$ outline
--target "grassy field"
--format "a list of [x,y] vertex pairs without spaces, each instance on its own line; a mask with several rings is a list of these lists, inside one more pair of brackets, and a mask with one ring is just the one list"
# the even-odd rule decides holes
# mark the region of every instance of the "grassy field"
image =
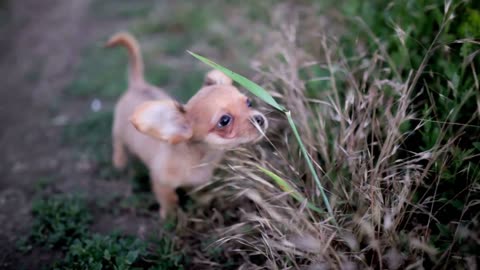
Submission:
[[[29,232],[18,239],[17,249],[21,256],[31,256],[40,250],[53,254],[44,269],[262,269],[474,269],[478,268],[480,180],[480,95],[479,71],[480,4],[473,1],[352,1],[218,1],[90,1],[89,13],[97,24],[106,28],[81,51],[81,59],[63,90],[61,99],[93,105],[62,125],[61,140],[77,161],[88,164],[88,185],[80,192],[63,188],[69,180],[57,180],[60,176],[54,172],[36,180]],[[113,104],[126,87],[127,58],[124,51],[102,49],[112,24],[120,24],[139,38],[146,61],[146,78],[184,102],[199,89],[208,67],[185,52],[190,49],[255,81],[289,111],[305,146],[305,154],[286,118],[259,98],[254,98],[255,106],[267,113],[271,126],[262,144],[232,151],[217,171],[212,183],[187,194],[180,190],[182,210],[176,220],[159,223],[156,203],[150,191],[147,170],[135,160],[124,172],[112,169],[110,137]],[[115,188],[110,192],[95,191],[96,183]],[[142,228],[131,217],[154,222]],[[56,104],[51,111],[65,110]]]

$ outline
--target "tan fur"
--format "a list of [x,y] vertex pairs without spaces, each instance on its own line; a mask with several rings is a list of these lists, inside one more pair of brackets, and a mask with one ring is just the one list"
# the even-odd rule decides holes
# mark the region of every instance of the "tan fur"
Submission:
[[232,85],[233,83],[231,79],[232,78],[230,78],[220,71],[216,70],[211,70],[213,71],[208,72],[205,78],[204,82],[204,86],[215,85],[215,84]]
[[[230,78],[218,71],[212,71],[207,74],[204,86],[184,105],[179,104],[158,88],[144,81],[143,64],[138,43],[129,33],[120,33],[111,38],[107,46],[123,45],[128,48],[130,60],[129,88],[119,100],[115,108],[114,122],[112,131],[113,147],[112,161],[116,168],[121,169],[127,165],[127,150],[141,159],[149,169],[154,193],[161,206],[160,214],[164,218],[175,209],[178,199],[175,191],[176,187],[197,186],[210,181],[215,166],[221,159],[224,152],[241,144],[257,141],[262,135],[254,121],[262,124],[263,132],[267,127],[267,120],[261,113],[247,106],[247,98],[234,87]],[[220,128],[219,121],[225,115],[232,117],[228,125]]]
[[129,79],[129,83],[144,83],[144,78],[143,74],[144,66],[139,45],[135,38],[128,33],[124,32],[120,32],[111,37],[105,46],[111,48],[119,45],[124,46],[128,49],[130,65]]

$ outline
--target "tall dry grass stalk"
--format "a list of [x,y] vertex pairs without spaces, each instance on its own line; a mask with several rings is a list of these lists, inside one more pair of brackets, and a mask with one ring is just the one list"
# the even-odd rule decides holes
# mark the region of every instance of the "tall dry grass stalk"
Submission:
[[[446,257],[429,244],[429,223],[436,222],[430,203],[435,197],[425,198],[418,203],[414,202],[417,188],[424,185],[434,163],[446,166],[447,160],[445,154],[454,142],[454,137],[446,144],[438,144],[427,151],[413,153],[403,150],[402,145],[410,134],[402,127],[406,122],[417,123],[411,130],[419,129],[425,121],[409,121],[420,118],[411,108],[418,76],[425,64],[418,70],[411,70],[406,80],[402,80],[387,53],[381,46],[375,52],[367,52],[359,42],[357,58],[346,58],[338,41],[338,33],[317,30],[330,29],[328,19],[320,18],[310,10],[281,5],[272,13],[273,24],[279,27],[265,41],[266,47],[258,56],[253,65],[258,75],[255,79],[294,114],[294,119],[329,197],[339,228],[332,226],[327,215],[312,211],[307,202],[322,207],[321,196],[301,156],[299,146],[282,116],[268,108],[271,128],[264,146],[240,150],[228,157],[218,190],[228,190],[235,201],[245,197],[256,207],[239,210],[240,220],[232,225],[218,226],[216,231],[222,235],[215,243],[245,257],[241,270],[258,268],[277,269],[299,268],[304,269],[361,269],[366,268],[415,269],[428,260],[439,267]],[[304,195],[307,200],[300,202],[276,185],[258,166],[264,167],[286,180],[296,193]],[[299,75],[313,69],[322,70],[326,76],[309,79],[321,83],[322,87],[312,96],[305,87],[309,84]],[[413,220],[413,213],[422,213],[428,216],[427,224]],[[313,48],[307,49],[308,44],[316,44]],[[253,255],[259,262],[250,261]],[[435,182],[427,184],[435,189]]]

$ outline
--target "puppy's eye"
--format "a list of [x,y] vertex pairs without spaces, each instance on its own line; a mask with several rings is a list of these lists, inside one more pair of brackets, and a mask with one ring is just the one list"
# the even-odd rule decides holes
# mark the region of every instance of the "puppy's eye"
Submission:
[[217,125],[220,128],[222,128],[230,124],[232,119],[232,117],[230,115],[226,114],[227,115],[223,115],[220,119]]
[[250,99],[247,98],[246,102],[247,106],[248,107],[252,107],[252,103]]

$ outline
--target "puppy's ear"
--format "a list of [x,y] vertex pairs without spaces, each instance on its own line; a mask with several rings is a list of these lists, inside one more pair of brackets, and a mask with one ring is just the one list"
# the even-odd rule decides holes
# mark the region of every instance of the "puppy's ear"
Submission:
[[204,82],[204,86],[217,85],[232,85],[232,80],[222,72],[218,70],[213,70],[209,72],[208,72],[205,78]]
[[137,130],[154,138],[166,141],[172,144],[175,144],[189,140],[192,136],[193,131],[189,122],[185,116],[186,113],[182,105],[173,101],[150,101],[142,104],[136,108],[130,120]]

